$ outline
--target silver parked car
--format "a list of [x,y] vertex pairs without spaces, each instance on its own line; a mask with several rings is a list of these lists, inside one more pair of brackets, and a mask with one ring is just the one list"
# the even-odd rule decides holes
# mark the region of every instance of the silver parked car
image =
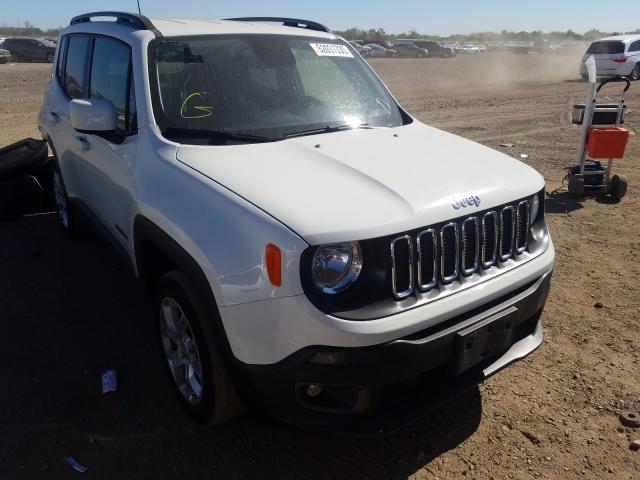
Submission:
[[370,56],[371,56],[371,50],[368,46],[364,46],[354,41],[349,41],[350,45],[363,57],[366,58]]
[[380,45],[376,44],[368,44],[364,47],[370,49],[370,57],[394,57],[398,56],[398,52],[392,49],[388,49]]

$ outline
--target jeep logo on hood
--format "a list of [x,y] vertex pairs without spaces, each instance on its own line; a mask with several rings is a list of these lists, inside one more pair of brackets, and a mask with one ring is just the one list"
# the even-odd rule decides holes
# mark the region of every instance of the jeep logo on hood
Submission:
[[481,200],[479,196],[470,196],[465,198],[459,199],[453,198],[452,207],[457,210],[468,207],[474,205],[477,207],[479,207],[481,203]]

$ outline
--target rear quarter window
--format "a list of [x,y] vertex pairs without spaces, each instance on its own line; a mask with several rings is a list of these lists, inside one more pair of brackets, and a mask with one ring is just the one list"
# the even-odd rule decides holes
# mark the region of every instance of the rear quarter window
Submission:
[[599,41],[591,44],[587,52],[589,54],[619,54],[624,53],[625,49],[625,44],[621,41]]

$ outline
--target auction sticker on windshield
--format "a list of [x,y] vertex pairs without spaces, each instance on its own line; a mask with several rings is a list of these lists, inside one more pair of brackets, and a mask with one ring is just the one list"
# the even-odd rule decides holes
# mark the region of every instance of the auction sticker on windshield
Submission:
[[327,44],[309,43],[318,56],[348,57],[353,59],[353,55],[350,51],[345,45],[337,44]]

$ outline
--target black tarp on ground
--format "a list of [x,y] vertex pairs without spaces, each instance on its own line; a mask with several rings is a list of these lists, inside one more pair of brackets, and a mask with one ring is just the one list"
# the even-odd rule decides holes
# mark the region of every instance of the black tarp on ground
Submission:
[[35,213],[52,208],[51,195],[51,163],[48,157],[48,147],[44,141],[28,138],[0,149],[0,219],[15,217],[25,214]]

